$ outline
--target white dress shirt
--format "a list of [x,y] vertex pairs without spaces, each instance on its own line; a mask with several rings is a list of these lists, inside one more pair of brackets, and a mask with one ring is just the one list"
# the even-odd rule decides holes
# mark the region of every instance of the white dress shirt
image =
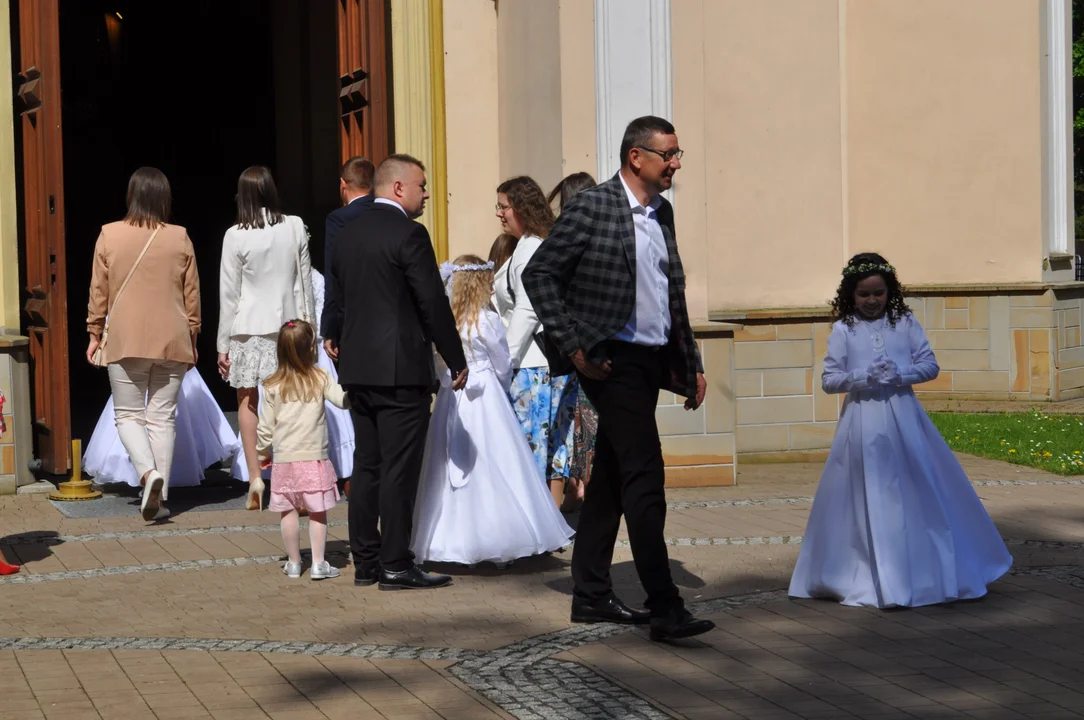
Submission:
[[668,345],[671,322],[669,302],[669,259],[664,235],[656,213],[662,201],[659,197],[654,198],[648,207],[642,206],[630,189],[623,177],[619,175],[631,206],[635,234],[636,270],[635,286],[636,302],[628,323],[614,338],[620,341],[652,347]]

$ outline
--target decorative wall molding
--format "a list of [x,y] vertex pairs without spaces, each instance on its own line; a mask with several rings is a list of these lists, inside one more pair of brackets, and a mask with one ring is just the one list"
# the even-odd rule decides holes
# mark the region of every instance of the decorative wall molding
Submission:
[[595,0],[596,97],[599,181],[610,177],[620,168],[619,147],[625,126],[634,118],[649,114],[672,119],[673,109],[671,74],[671,47],[670,0]]
[[1047,242],[1048,253],[1061,254],[1075,254],[1072,184],[1073,161],[1072,157],[1071,56],[1071,16],[1068,0],[1045,0],[1046,15],[1044,19],[1046,40],[1045,53],[1045,129],[1045,187]]

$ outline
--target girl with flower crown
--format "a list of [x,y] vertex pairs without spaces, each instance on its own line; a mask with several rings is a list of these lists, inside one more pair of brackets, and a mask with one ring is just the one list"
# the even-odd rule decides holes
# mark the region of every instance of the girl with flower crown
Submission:
[[518,558],[556,550],[566,546],[573,534],[548,492],[533,454],[507,396],[513,373],[512,361],[501,320],[490,307],[494,266],[473,255],[464,255],[441,268],[470,371],[463,393],[452,392],[450,373],[443,372],[429,429],[415,509],[411,549],[419,561],[450,562],[473,565],[487,560],[502,566]]
[[911,386],[935,379],[940,370],[923,330],[906,305],[895,270],[880,254],[862,253],[849,260],[832,306],[836,320],[830,333],[821,384],[826,393],[846,393],[832,447],[817,491],[788,593],[795,598],[832,598],[847,606],[914,607],[982,597],[988,585],[1008,571],[1013,560],[961,466],[919,403]]

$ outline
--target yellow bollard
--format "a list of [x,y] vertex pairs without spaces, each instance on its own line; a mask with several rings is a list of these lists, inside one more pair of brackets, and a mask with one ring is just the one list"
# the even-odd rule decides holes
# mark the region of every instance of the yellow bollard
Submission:
[[81,476],[81,440],[75,438],[72,442],[72,475],[70,480],[59,484],[56,492],[50,494],[50,500],[87,500],[101,497],[101,491],[93,489],[93,483],[87,480],[83,480]]

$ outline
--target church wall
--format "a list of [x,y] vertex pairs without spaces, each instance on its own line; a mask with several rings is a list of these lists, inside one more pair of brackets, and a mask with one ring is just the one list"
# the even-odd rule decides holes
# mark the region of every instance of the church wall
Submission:
[[449,258],[467,252],[487,255],[491,243],[499,232],[499,225],[494,215],[495,189],[501,180],[499,137],[499,106],[497,20],[494,0],[455,0],[444,4],[445,84]]
[[671,0],[674,118],[686,155],[676,183],[675,206],[683,254],[693,257],[689,294],[694,313],[822,306],[835,290],[840,266],[855,252],[875,250],[886,254],[908,284],[1037,282],[1044,279],[1043,131],[1042,4],[996,1],[882,3],[841,0],[781,0],[774,2]]

